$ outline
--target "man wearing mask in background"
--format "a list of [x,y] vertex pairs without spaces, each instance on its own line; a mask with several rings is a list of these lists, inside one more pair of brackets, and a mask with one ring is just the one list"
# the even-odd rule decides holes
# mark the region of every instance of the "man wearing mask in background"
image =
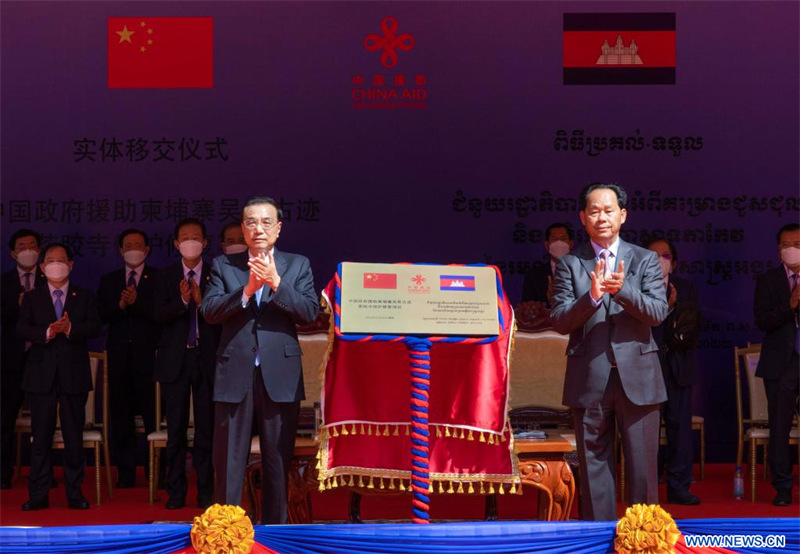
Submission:
[[16,420],[23,402],[24,395],[21,388],[24,367],[30,344],[17,338],[16,329],[22,297],[25,292],[45,284],[45,277],[37,265],[39,256],[41,236],[31,229],[19,229],[9,238],[9,250],[16,263],[15,268],[3,274],[0,285],[2,320],[2,346],[0,357],[0,489],[10,489],[14,470],[14,431]]
[[523,283],[522,302],[532,301],[545,303],[547,307],[551,307],[551,299],[553,294],[552,283],[555,272],[557,261],[572,250],[574,243],[574,238],[571,226],[566,223],[555,223],[546,228],[544,246],[550,257],[548,264],[536,266],[526,274]]
[[221,245],[222,250],[225,255],[230,255],[242,253],[246,251],[247,247],[240,222],[231,222],[224,227],[220,235]]
[[791,490],[793,483],[789,441],[793,415],[797,404],[800,376],[800,331],[798,327],[798,307],[800,303],[800,223],[789,223],[780,229],[777,236],[781,265],[765,272],[757,279],[754,303],[755,322],[758,328],[765,333],[756,375],[763,378],[768,407],[769,432],[768,456],[773,486],[777,493],[772,503],[777,506],[789,506],[791,502]]
[[27,393],[31,409],[32,441],[29,480],[29,500],[21,506],[24,511],[48,508],[52,469],[51,464],[51,447],[58,414],[65,445],[63,459],[65,486],[69,509],[89,509],[89,503],[80,491],[86,468],[82,436],[85,419],[85,406],[92,383],[87,340],[100,335],[101,325],[94,292],[69,282],[69,275],[73,266],[72,256],[67,246],[55,243],[45,248],[42,266],[48,285],[38,287],[23,296],[17,329],[19,338],[32,343],[26,364],[22,388]]
[[[676,504],[697,505],[701,500],[689,491],[692,480],[693,454],[692,429],[692,387],[695,381],[697,334],[699,330],[699,312],[697,308],[697,290],[691,283],[672,274],[677,262],[677,251],[671,243],[663,239],[655,239],[647,247],[658,255],[663,275],[668,304],[668,316],[661,325],[653,327],[653,336],[659,347],[659,356],[668,399],[660,408],[665,425],[667,444],[665,449],[664,464],[667,487],[667,502]],[[680,339],[675,339],[674,334],[679,331],[682,335]]]
[[192,463],[197,475],[198,507],[205,509],[212,504],[214,476],[212,465],[213,409],[212,397],[217,345],[219,340],[219,326],[209,325],[198,311],[210,276],[210,264],[203,260],[202,254],[207,245],[205,225],[199,219],[187,218],[175,225],[174,245],[181,255],[180,261],[161,270],[156,291],[155,313],[163,328],[153,377],[160,382],[166,412],[168,437],[166,450],[167,468],[166,488],[169,495],[166,509],[178,509],[185,506],[187,487],[185,468],[190,402],[190,393],[193,399],[194,437]]
[[153,307],[157,270],[144,264],[149,251],[149,239],[146,233],[137,229],[127,229],[120,234],[118,243],[125,266],[101,277],[98,293],[98,303],[102,321],[109,326],[106,348],[108,354],[112,453],[117,465],[117,488],[130,488],[135,486],[137,447],[135,416],[139,413],[143,419],[145,434],[155,431],[155,408],[153,370],[160,331],[160,326],[153,315]]

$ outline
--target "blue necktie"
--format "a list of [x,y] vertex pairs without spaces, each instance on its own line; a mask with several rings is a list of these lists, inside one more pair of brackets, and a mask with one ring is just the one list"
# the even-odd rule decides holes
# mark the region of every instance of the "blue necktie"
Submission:
[[32,288],[32,273],[27,271],[24,275],[25,279],[24,289],[26,292],[31,290]]
[[128,277],[127,284],[128,287],[134,286],[135,287],[136,286],[136,282],[135,278],[136,272],[135,270],[131,270]]
[[[256,302],[256,306],[258,310],[260,310],[260,306],[263,288],[263,286],[257,290],[255,294]],[[257,349],[254,364],[256,366],[260,366],[260,359],[258,350]]]
[[54,306],[56,314],[57,319],[61,318],[63,314],[63,309],[64,307],[61,298],[63,294],[62,290],[57,289],[52,292],[55,298],[54,302]]
[[[190,297],[187,309],[189,313],[190,322],[187,340],[187,347],[195,347],[197,344],[198,335],[197,320],[197,306],[193,297]],[[188,273],[187,283],[191,286],[193,285],[193,278],[196,274],[192,269]]]

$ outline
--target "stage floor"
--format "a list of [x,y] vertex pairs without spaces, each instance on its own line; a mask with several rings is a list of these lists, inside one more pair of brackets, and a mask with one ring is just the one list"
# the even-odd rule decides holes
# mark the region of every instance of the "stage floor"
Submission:
[[[102,506],[93,505],[87,511],[67,510],[63,482],[59,468],[55,468],[59,486],[50,492],[50,509],[34,512],[22,512],[20,506],[27,498],[27,478],[14,478],[11,490],[0,490],[0,526],[64,526],[164,522],[189,522],[203,511],[197,508],[193,478],[191,473],[187,507],[179,510],[165,510],[166,492],[159,491],[159,500],[152,507],[148,502],[148,492],[145,479],[139,474],[136,488],[123,490],[115,489],[113,499],[108,499],[105,489]],[[661,505],[676,519],[721,518],[756,518],[797,517],[800,512],[798,487],[793,488],[793,505],[782,509],[771,504],[774,493],[769,482],[761,480],[760,467],[756,503],[747,500],[735,501],[732,497],[732,479],[734,468],[733,464],[706,464],[706,480],[698,481],[691,490],[701,498],[702,504],[698,506],[680,506],[666,503],[666,491],[663,484],[660,488]],[[434,522],[483,519],[484,510],[483,497],[458,495],[432,495],[430,516]],[[409,522],[411,510],[410,496],[364,496],[362,503],[362,516],[365,521],[378,522]],[[347,517],[347,492],[334,490],[323,493],[314,492],[312,500],[314,521],[318,523],[344,522]],[[537,511],[537,497],[526,488],[526,494],[521,496],[498,496],[499,517],[503,520],[535,519]],[[94,502],[94,467],[89,467],[83,488],[85,496]],[[573,508],[572,519],[577,519],[577,502]],[[622,514],[625,508],[624,504],[618,504],[618,515]],[[745,488],[749,496],[749,480]],[[695,475],[700,473],[695,466]]]

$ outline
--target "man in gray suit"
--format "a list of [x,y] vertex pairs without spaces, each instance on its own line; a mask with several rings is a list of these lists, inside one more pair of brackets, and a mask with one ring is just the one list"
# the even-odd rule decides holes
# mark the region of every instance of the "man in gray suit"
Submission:
[[551,317],[558,332],[570,335],[567,351],[568,361],[562,403],[572,408],[578,447],[584,518],[595,520],[616,520],[615,467],[615,417],[622,438],[629,489],[628,503],[658,503],[657,460],[659,428],[659,404],[667,399],[657,348],[650,329],[664,320],[668,311],[661,269],[655,253],[623,241],[618,236],[627,216],[625,191],[616,184],[593,183],[584,188],[579,199],[580,219],[592,241],[560,259],[556,271]]
[[248,200],[243,210],[242,228],[249,251],[219,257],[214,260],[209,284],[202,302],[201,313],[208,323],[222,325],[214,384],[215,428],[213,443],[213,464],[216,473],[215,494],[218,503],[240,505],[245,467],[250,450],[251,426],[255,414],[262,459],[262,523],[286,523],[288,514],[287,483],[298,419],[300,402],[304,397],[300,348],[294,325],[314,322],[319,310],[309,260],[302,256],[278,251],[275,247],[282,225],[282,213],[275,201],[266,196]]

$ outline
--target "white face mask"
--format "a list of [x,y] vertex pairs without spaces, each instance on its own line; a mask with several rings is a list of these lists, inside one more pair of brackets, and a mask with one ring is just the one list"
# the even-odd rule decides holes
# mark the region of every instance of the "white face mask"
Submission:
[[248,248],[246,244],[241,244],[237,243],[235,244],[228,245],[223,248],[224,253],[227,255],[231,255],[240,253],[245,252]]
[[551,256],[558,259],[569,253],[570,247],[568,243],[564,241],[558,240],[556,241],[550,242],[548,249]]
[[130,250],[123,253],[123,258],[127,265],[131,267],[137,267],[144,262],[147,254],[143,251],[139,250]]
[[671,273],[672,269],[672,264],[671,260],[669,260],[659,257],[659,261],[662,271],[663,276],[666,277]]
[[193,260],[201,256],[203,250],[203,246],[202,242],[195,240],[185,240],[179,244],[179,250],[182,256],[187,259]]
[[39,254],[36,250],[27,249],[17,253],[17,263],[24,268],[31,268],[38,262]]
[[781,259],[786,265],[791,267],[800,264],[800,248],[794,247],[788,247],[780,250]]
[[54,281],[61,281],[65,279],[70,273],[70,269],[68,265],[64,263],[60,262],[51,262],[45,266],[44,271],[45,274],[48,279]]

